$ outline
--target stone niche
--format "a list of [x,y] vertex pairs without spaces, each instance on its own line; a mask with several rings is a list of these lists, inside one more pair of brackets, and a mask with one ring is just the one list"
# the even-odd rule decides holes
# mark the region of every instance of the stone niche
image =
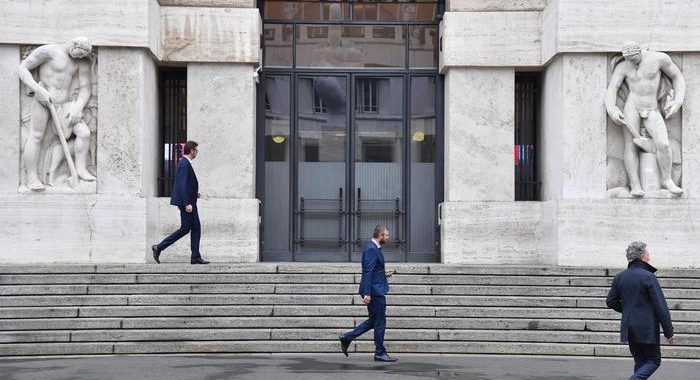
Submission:
[[[20,144],[19,193],[96,193],[96,162],[98,114],[97,85],[97,51],[82,37],[83,49],[80,53],[70,53],[79,48],[70,41],[64,44],[38,45],[26,45],[20,47]],[[37,88],[31,85],[37,85],[48,90],[52,97],[51,107],[42,105],[37,94]],[[23,67],[30,68],[31,79],[22,76]],[[59,135],[55,118],[62,124],[63,140]],[[38,173],[34,179],[29,173],[34,170]],[[43,49],[38,54],[36,49]],[[28,58],[35,63],[28,63]],[[51,66],[44,67],[51,61]],[[68,153],[71,163],[67,158]]]
[[[655,155],[638,149],[640,182],[644,191],[643,197],[636,197],[631,194],[630,180],[624,162],[624,127],[616,124],[608,117],[607,122],[607,180],[606,185],[608,198],[677,198],[660,185],[660,172]],[[671,178],[676,185],[683,188],[682,177],[682,116],[683,108],[672,117],[664,120],[667,129],[672,161]],[[673,98],[674,92],[670,78],[662,73],[660,89],[657,96],[659,110],[663,110]],[[614,69],[624,59],[620,53],[608,55],[608,81],[609,83]],[[616,106],[623,110],[628,89],[624,82],[617,94]],[[681,54],[668,54],[677,68],[682,69],[683,58]],[[639,134],[645,137],[649,136],[643,127]]]

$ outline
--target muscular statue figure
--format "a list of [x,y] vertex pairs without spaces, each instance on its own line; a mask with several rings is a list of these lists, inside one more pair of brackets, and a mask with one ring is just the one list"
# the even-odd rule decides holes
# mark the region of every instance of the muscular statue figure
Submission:
[[[49,44],[38,47],[21,62],[19,69],[19,78],[35,93],[31,109],[31,124],[29,134],[24,149],[24,160],[27,172],[27,187],[35,191],[44,190],[44,185],[37,174],[37,169],[41,144],[47,126],[52,118],[49,107],[54,107],[60,120],[52,120],[56,128],[61,128],[66,139],[74,135],[75,166],[78,177],[86,181],[94,181],[95,177],[86,169],[90,144],[90,129],[83,120],[83,111],[91,96],[90,65],[85,58],[92,52],[92,46],[85,37],[79,37],[62,44]],[[73,82],[77,79],[78,88],[77,96],[73,96]],[[31,71],[37,69],[38,83],[34,78]]]
[[[684,191],[672,181],[672,158],[667,127],[664,120],[673,117],[681,108],[685,99],[686,86],[681,71],[672,61],[668,55],[660,52],[642,50],[638,44],[631,42],[625,45],[622,50],[623,61],[615,67],[606,93],[605,104],[608,115],[615,124],[624,127],[624,165],[629,178],[632,197],[644,197],[644,191],[640,182],[638,149],[651,153],[655,153],[661,177],[661,186],[677,197]],[[663,117],[659,105],[659,95],[662,82],[662,73],[670,78],[675,96],[663,105]],[[622,112],[616,105],[617,94],[624,82],[629,89]],[[642,126],[651,139],[645,138],[641,132]]]

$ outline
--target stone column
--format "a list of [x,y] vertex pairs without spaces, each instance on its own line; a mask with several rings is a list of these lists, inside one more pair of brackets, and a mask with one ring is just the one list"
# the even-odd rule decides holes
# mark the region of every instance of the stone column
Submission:
[[0,100],[0,127],[3,137],[3,147],[0,151],[0,179],[0,194],[16,194],[19,186],[20,132],[20,109],[19,96],[20,86],[18,70],[20,59],[19,47],[15,45],[0,45]]
[[188,138],[201,143],[202,153],[195,162],[196,167],[204,169],[197,172],[200,186],[209,197],[222,198],[250,199],[254,197],[255,163],[255,83],[253,77],[254,66],[247,64],[212,63],[188,64],[188,119]]
[[698,90],[700,87],[700,53],[685,53],[683,56],[683,65],[682,69],[687,88],[685,103],[682,109],[682,156],[683,160],[682,167],[682,186],[685,191],[684,197],[691,198],[700,198],[700,94]]
[[512,201],[514,197],[513,147],[514,141],[514,68],[471,68],[455,67],[448,71],[445,80],[445,201]]
[[157,86],[155,66],[149,54],[144,49],[102,47],[98,51],[98,146],[97,151],[98,183],[97,190],[98,194],[125,195],[136,197],[155,196],[159,153],[161,149],[158,145],[158,119]]
[[606,114],[603,106],[607,80],[607,58],[605,54],[567,54],[558,57],[550,64],[544,75],[542,102],[542,116],[539,146],[540,178],[542,182],[542,200],[567,199],[602,199],[606,197]]

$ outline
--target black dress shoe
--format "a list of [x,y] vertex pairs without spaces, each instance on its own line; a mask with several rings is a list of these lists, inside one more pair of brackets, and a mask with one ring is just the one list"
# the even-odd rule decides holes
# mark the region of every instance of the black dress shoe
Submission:
[[374,361],[383,362],[395,362],[399,359],[389,357],[389,355],[387,354],[385,354],[381,356],[374,356]]
[[204,260],[204,259],[200,257],[201,258],[193,259],[191,260],[191,264],[208,264],[211,262]]
[[160,254],[160,251],[158,250],[158,246],[159,245],[155,244],[151,246],[151,248],[153,253],[153,257],[155,261],[159,264],[160,264],[159,258]]
[[346,338],[342,333],[339,337],[339,338],[341,345],[341,349],[343,353],[346,357],[348,356],[348,352],[347,351],[351,341]]

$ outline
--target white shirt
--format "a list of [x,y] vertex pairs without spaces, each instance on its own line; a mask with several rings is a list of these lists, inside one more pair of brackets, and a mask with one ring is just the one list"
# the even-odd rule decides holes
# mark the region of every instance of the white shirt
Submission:
[[372,242],[378,247],[376,248],[381,248],[381,246],[373,237]]
[[189,156],[185,155],[184,154],[184,158],[185,158],[190,162],[188,163],[192,164],[192,160]]

